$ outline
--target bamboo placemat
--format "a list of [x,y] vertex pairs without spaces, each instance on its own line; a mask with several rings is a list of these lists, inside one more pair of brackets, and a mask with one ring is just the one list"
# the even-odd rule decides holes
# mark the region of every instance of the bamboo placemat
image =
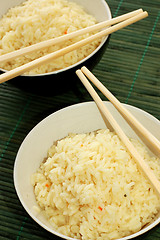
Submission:
[[[142,8],[149,12],[149,17],[124,29],[112,34],[107,48],[102,58],[98,64],[92,71],[109,89],[121,102],[130,104],[140,108],[148,112],[160,120],[160,0],[107,0],[114,17],[130,11]],[[82,85],[77,88],[68,89],[62,93],[52,96],[47,97],[43,96],[36,96],[35,94],[24,92],[8,83],[0,84],[0,239],[3,240],[9,239],[24,240],[32,239],[36,240],[53,239],[59,239],[43,229],[30,218],[21,205],[16,194],[13,182],[13,168],[16,155],[21,143],[29,131],[40,121],[46,116],[63,107],[85,101],[92,100]],[[153,240],[160,240],[160,230],[158,225],[152,230],[136,239]]]

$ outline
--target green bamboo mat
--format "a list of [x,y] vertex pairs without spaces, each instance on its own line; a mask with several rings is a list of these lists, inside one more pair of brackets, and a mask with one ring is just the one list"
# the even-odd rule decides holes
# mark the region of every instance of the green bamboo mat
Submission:
[[[107,48],[101,60],[93,70],[93,72],[121,102],[130,104],[140,108],[148,112],[160,120],[160,0],[107,0],[114,17],[133,10],[140,8],[148,11],[149,17],[122,30],[112,34]],[[63,93],[48,97],[39,96],[21,91],[8,83],[0,84],[0,240],[8,239],[25,240],[32,239],[36,240],[53,239],[59,239],[42,228],[30,218],[21,205],[16,194],[13,182],[13,168],[16,155],[21,143],[29,131],[40,121],[46,116],[63,107],[85,101],[90,101],[91,98],[82,85],[65,91]],[[156,240],[160,239],[160,230],[158,225],[152,230],[138,238],[136,240],[142,239],[147,240],[151,239]]]

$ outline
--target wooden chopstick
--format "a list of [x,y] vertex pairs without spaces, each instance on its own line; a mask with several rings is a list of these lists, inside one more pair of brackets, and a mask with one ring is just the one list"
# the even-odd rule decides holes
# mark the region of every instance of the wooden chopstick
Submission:
[[160,158],[160,141],[154,136],[128,111],[119,101],[101,82],[85,67],[82,67],[81,70],[91,81],[110,101],[120,113],[132,128],[145,144],[154,154]]
[[23,55],[31,53],[35,51],[41,50],[48,47],[52,46],[56,44],[59,44],[70,39],[74,38],[83,34],[89,33],[112,25],[123,21],[137,15],[138,14],[143,12],[142,8],[137,10],[133,11],[114,18],[113,19],[101,22],[86,28],[70,33],[67,34],[53,39],[51,39],[37,43],[27,47],[5,54],[0,56],[0,63],[4,62],[9,61],[16,58],[16,57],[23,56]]
[[160,183],[158,179],[156,177],[153,172],[148,165],[137,151],[133,145],[125,134],[111,114],[106,106],[87,79],[84,74],[81,70],[77,70],[76,73],[94,100],[97,106],[103,115],[103,117],[107,119],[117,134],[125,145],[132,156],[134,158],[140,169],[144,174],[152,185],[158,195],[159,198],[160,196]]
[[140,13],[135,16],[132,17],[115,25],[93,35],[87,38],[73,44],[62,49],[44,56],[33,61],[28,63],[9,71],[4,73],[0,75],[0,83],[6,82],[7,81],[28,71],[41,65],[49,62],[54,59],[64,55],[67,53],[68,53],[94,41],[105,36],[121,29],[142,19],[143,19],[148,16],[148,14],[145,10],[145,12]]

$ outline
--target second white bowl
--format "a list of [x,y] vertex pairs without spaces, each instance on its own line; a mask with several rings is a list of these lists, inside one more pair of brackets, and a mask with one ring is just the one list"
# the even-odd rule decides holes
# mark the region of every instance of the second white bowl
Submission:
[[[36,126],[34,127],[24,140],[17,154],[14,169],[14,182],[17,193],[20,200],[23,206],[30,216],[41,226],[50,232],[56,235],[66,239],[72,239],[57,232],[53,230],[51,226],[47,220],[40,214],[35,211],[34,206],[37,206],[34,193],[33,188],[30,181],[31,176],[39,167],[45,156],[47,156],[47,152],[49,148],[53,143],[53,142],[66,136],[71,132],[76,133],[85,133],[89,132],[106,127],[98,110],[94,102],[85,102],[87,103],[82,103],[71,106],[58,111],[52,114],[43,120]],[[160,122],[155,118],[142,110],[129,105],[124,105],[142,124],[160,140]],[[129,127],[121,116],[109,102],[104,102],[108,108],[120,125],[129,138],[137,138],[137,137],[130,127]],[[133,238],[142,234],[153,228],[155,226],[160,222],[160,216],[156,216],[158,217],[151,223],[138,232],[129,236],[122,238],[121,240]]]

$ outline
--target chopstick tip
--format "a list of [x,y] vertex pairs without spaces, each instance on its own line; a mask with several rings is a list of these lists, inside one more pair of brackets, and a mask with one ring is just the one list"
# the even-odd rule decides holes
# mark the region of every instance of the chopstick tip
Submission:
[[77,69],[76,72],[77,76],[81,71],[80,69]]
[[147,11],[145,11],[147,17],[149,15]]
[[86,69],[87,69],[84,65],[81,69],[82,71]]

